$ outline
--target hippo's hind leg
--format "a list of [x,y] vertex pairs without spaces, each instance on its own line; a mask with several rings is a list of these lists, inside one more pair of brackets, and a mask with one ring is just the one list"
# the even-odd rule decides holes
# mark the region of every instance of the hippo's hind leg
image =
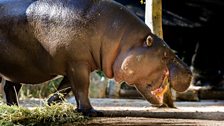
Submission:
[[14,83],[9,81],[5,81],[4,88],[5,95],[6,99],[7,105],[18,105],[18,93],[22,85],[19,83]]
[[62,80],[57,89],[57,92],[55,93],[47,100],[49,106],[50,105],[55,103],[59,103],[63,101],[64,101],[64,97],[66,97],[69,93],[71,90],[70,82],[67,77],[68,76],[64,76],[63,80]]

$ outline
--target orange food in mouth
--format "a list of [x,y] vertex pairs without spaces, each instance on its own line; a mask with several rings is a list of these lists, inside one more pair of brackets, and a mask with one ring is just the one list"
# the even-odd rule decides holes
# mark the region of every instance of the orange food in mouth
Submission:
[[162,97],[164,94],[168,89],[169,83],[168,78],[169,74],[169,70],[166,70],[165,74],[164,75],[163,81],[160,87],[150,92],[152,93],[152,94],[158,97]]

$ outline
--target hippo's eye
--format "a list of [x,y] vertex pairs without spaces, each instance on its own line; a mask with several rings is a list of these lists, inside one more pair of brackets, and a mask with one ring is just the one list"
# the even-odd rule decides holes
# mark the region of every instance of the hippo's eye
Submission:
[[167,52],[164,52],[163,55],[162,59],[165,60],[167,60],[168,56]]
[[153,42],[153,38],[150,36],[148,36],[146,40],[146,44],[148,47],[152,46]]

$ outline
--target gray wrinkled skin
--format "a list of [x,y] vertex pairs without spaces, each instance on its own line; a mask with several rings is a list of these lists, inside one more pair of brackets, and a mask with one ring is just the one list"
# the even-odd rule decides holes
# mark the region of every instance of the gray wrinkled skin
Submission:
[[[89,116],[99,116],[101,113],[93,109],[89,101],[88,95],[89,81],[89,73],[95,70],[102,70],[108,78],[114,78],[119,82],[124,81],[131,85],[134,85],[147,100],[154,104],[161,104],[162,101],[153,96],[152,91],[160,87],[163,80],[165,71],[169,70],[169,80],[173,88],[178,91],[185,91],[189,86],[191,79],[191,72],[187,66],[180,60],[175,55],[163,40],[152,34],[150,29],[139,19],[135,15],[131,13],[123,6],[112,1],[102,0],[0,0],[0,76],[7,80],[4,89],[6,93],[6,98],[9,105],[14,104],[18,104],[14,94],[20,90],[20,83],[38,84],[51,79],[58,75],[63,75],[64,79],[58,89],[70,86],[76,98],[77,102],[77,110]],[[150,40],[151,45],[147,46],[146,37],[152,38]]]

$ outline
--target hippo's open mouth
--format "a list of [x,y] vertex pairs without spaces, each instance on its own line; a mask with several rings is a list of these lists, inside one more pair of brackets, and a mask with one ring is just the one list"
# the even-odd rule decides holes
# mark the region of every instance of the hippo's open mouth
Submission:
[[169,74],[169,70],[167,69],[164,73],[162,78],[162,82],[158,88],[152,91],[151,90],[151,94],[157,97],[158,98],[163,98],[163,94],[167,91],[169,84],[169,78],[168,80]]

